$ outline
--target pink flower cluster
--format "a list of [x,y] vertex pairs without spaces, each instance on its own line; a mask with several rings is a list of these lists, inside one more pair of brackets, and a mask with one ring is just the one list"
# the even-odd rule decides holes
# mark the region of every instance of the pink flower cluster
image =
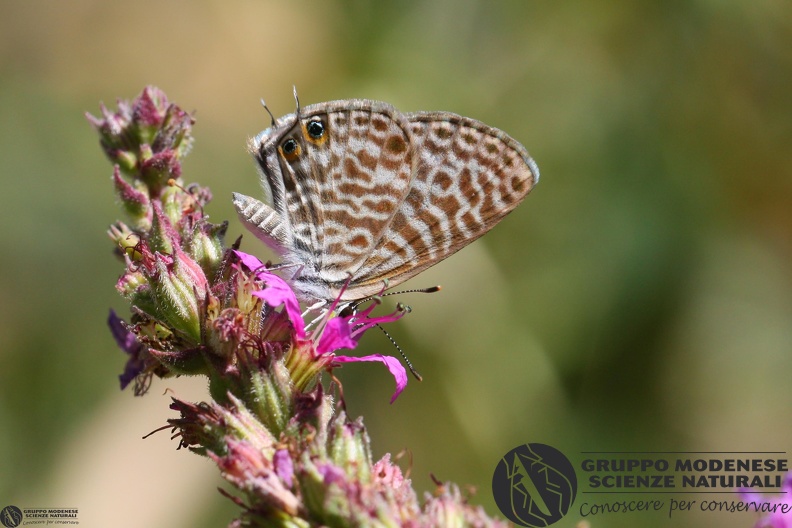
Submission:
[[337,300],[328,308],[314,330],[307,332],[296,295],[283,279],[267,270],[263,263],[256,257],[239,251],[235,251],[241,262],[266,284],[266,288],[251,293],[273,307],[283,306],[293,328],[293,345],[295,349],[308,354],[311,360],[323,363],[331,367],[350,362],[383,362],[396,381],[396,389],[391,399],[392,403],[404,389],[407,383],[406,370],[395,357],[378,354],[359,357],[333,354],[339,349],[355,349],[359,339],[365,331],[377,325],[396,321],[404,315],[405,311],[398,311],[389,315],[377,317],[369,316],[377,305],[374,301],[363,312],[346,315],[335,315],[338,304]]

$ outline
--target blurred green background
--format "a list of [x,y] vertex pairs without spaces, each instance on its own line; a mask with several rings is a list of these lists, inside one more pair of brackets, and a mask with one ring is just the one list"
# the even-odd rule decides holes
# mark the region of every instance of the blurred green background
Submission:
[[[124,359],[105,326],[108,307],[129,314],[113,288],[121,268],[103,231],[121,215],[113,201],[110,167],[82,113],[136,94],[152,83],[197,117],[195,149],[185,162],[185,179],[210,186],[216,198],[207,210],[215,221],[230,219],[229,241],[243,232],[229,201],[232,190],[257,195],[259,182],[244,143],[270,123],[257,101],[264,96],[276,116],[293,111],[291,87],[296,84],[303,104],[357,97],[385,100],[404,111],[447,109],[501,128],[524,144],[540,166],[542,181],[521,207],[482,240],[412,281],[412,286],[444,285],[439,294],[404,296],[414,313],[389,329],[425,377],[389,406],[393,381],[379,365],[348,365],[339,371],[351,416],[364,415],[377,457],[400,452],[418,490],[434,489],[429,474],[464,485],[474,501],[496,515],[489,483],[500,456],[525,441],[551,444],[578,461],[581,451],[787,450],[792,444],[792,78],[792,3],[775,0],[492,2],[486,0],[269,2],[261,1],[129,2],[32,0],[0,3],[0,165],[2,172],[0,247],[0,505],[79,508],[82,526],[224,527],[236,509],[214,489],[221,484],[212,463],[175,448],[166,431],[143,441],[140,437],[165,423],[170,393],[198,400],[206,394],[201,380],[158,380],[144,399],[117,390]],[[690,514],[673,519],[636,513],[589,518],[592,526],[750,527],[758,517],[750,514]],[[358,353],[395,353],[383,335],[370,332]],[[556,526],[573,527],[581,517],[572,513]],[[244,248],[255,249],[258,242],[246,235]]]

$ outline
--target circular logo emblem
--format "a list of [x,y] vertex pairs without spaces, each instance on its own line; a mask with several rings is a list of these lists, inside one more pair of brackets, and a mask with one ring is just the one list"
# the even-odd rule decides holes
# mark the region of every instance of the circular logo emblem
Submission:
[[498,464],[494,472],[492,486],[494,499],[500,510],[509,520],[519,526],[536,528],[548,526],[558,521],[567,514],[575,499],[577,488],[577,480],[573,465],[565,455],[553,447],[538,443],[531,443],[518,446],[505,455]]
[[13,528],[19,526],[23,518],[22,512],[19,508],[15,506],[9,505],[0,510],[0,522],[4,527],[9,528]]

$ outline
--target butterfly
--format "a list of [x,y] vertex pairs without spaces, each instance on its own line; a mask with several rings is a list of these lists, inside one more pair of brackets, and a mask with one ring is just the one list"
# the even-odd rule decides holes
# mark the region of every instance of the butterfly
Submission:
[[234,192],[233,202],[243,225],[282,257],[282,265],[298,268],[289,282],[303,302],[332,301],[352,302],[364,299],[403,282],[453,254],[490,230],[520,203],[539,180],[539,169],[523,146],[503,132],[472,119],[447,112],[402,113],[387,103],[361,99],[341,100],[300,107],[295,92],[296,111],[274,121],[248,144],[258,166],[265,202]]

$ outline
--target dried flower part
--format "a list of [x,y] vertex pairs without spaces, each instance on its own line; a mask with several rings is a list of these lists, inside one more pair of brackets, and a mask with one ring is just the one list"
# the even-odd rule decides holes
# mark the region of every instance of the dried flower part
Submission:
[[468,505],[455,485],[440,485],[434,495],[427,495],[423,506],[399,467],[386,455],[376,463],[372,461],[368,438],[361,420],[350,422],[343,411],[332,408],[332,400],[317,388],[319,399],[307,402],[310,412],[296,412],[287,429],[276,439],[249,411],[243,402],[232,397],[227,407],[216,404],[191,404],[174,399],[171,407],[182,416],[168,421],[178,433],[182,446],[208,456],[217,463],[223,477],[241,492],[242,516],[231,526],[246,527],[271,526],[346,526],[353,527],[380,526],[435,527],[458,526],[505,527],[509,524],[489,519],[482,509]]
[[122,389],[133,383],[136,396],[145,393],[154,377],[201,374],[208,378],[212,402],[195,404],[174,399],[171,407],[179,416],[168,421],[183,447],[212,459],[237,493],[233,500],[244,509],[230,527],[388,526],[499,526],[478,509],[468,506],[456,487],[444,485],[421,506],[409,480],[387,455],[375,464],[362,420],[351,421],[322,385],[323,374],[350,362],[379,362],[386,366],[397,382],[392,403],[406,387],[408,375],[397,358],[378,354],[361,357],[339,354],[341,350],[355,348],[363,334],[375,325],[395,322],[408,312],[402,307],[387,315],[373,315],[380,301],[376,298],[354,310],[339,311],[338,300],[306,323],[296,295],[285,281],[250,254],[226,248],[224,240],[227,224],[211,224],[203,210],[212,198],[209,189],[181,182],[181,160],[190,148],[193,118],[170,102],[162,91],[149,86],[132,102],[120,101],[116,113],[101,106],[102,118],[87,116],[99,134],[102,147],[114,165],[112,180],[115,194],[129,221],[112,225],[108,233],[125,268],[115,287],[130,304],[132,315],[128,323],[111,311],[107,324],[128,360],[120,379]]

